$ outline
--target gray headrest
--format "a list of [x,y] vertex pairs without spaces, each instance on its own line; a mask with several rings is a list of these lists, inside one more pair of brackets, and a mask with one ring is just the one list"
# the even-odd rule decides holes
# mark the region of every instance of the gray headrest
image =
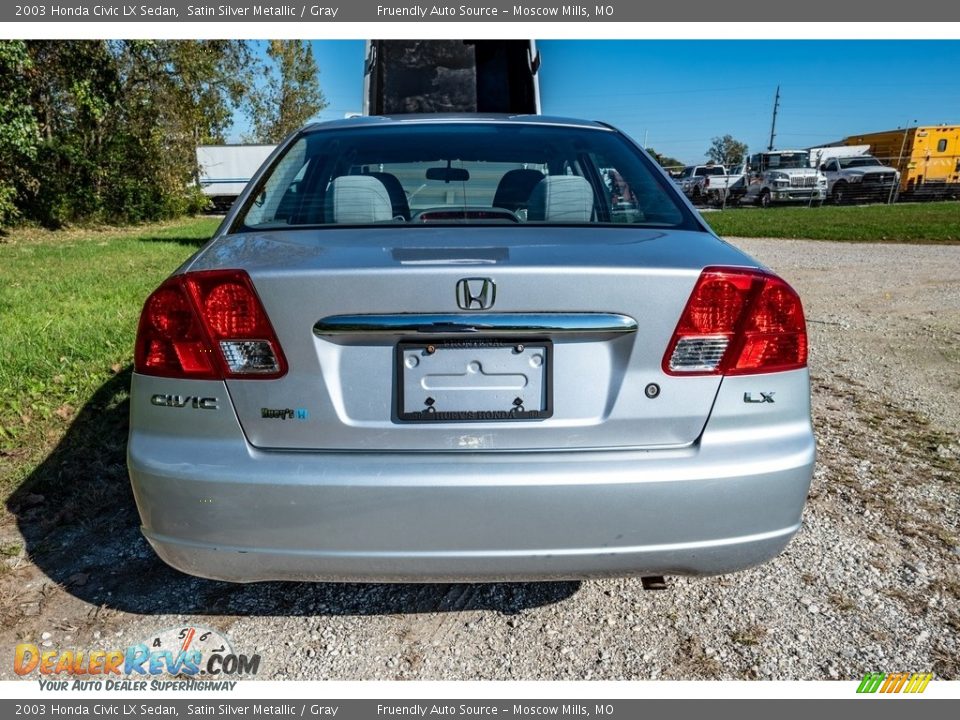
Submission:
[[528,221],[563,222],[589,222],[592,216],[594,199],[592,189],[588,181],[580,176],[547,176],[533,188],[528,207]]
[[371,176],[352,175],[338,177],[333,180],[326,194],[326,203],[328,222],[340,224],[360,224],[390,221],[393,217],[391,201],[386,188],[380,180]]
[[533,188],[544,178],[544,174],[538,170],[517,168],[507,171],[499,181],[493,200],[493,206],[514,211],[527,208]]

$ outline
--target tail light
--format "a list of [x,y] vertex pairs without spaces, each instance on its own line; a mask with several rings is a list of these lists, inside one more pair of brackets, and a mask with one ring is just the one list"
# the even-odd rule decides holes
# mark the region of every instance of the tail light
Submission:
[[248,275],[242,270],[218,270],[189,273],[168,279],[146,301],[139,323],[135,352],[135,368],[138,373],[166,377],[202,379],[249,378],[276,378],[286,374],[287,366],[279,342]]
[[795,291],[779,277],[757,270],[734,268],[707,268],[701,274],[692,292],[664,356],[662,368],[669,375],[735,375],[777,372],[805,367],[807,359],[807,335],[801,302]]
[[707,175],[704,179],[704,188],[709,188],[710,186],[710,179]]

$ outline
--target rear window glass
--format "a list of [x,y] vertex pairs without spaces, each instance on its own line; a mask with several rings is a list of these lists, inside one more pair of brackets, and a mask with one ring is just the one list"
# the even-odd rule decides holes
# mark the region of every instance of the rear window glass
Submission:
[[305,133],[292,143],[266,174],[241,210],[234,231],[303,227],[356,225],[397,227],[430,224],[623,224],[700,229],[660,171],[623,137],[612,131],[520,124],[426,124],[418,125],[324,129]]

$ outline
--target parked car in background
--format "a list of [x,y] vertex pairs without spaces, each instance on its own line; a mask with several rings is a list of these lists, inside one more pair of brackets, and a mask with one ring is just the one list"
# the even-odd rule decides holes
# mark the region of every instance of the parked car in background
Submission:
[[161,558],[186,573],[225,580],[450,581],[584,578],[602,576],[725,573],[766,561],[781,551],[799,528],[814,462],[806,329],[800,299],[787,283],[748,255],[718,238],[638,144],[606,124],[523,115],[363,117],[312,125],[291,136],[254,178],[210,241],[147,298],[139,323],[130,401],[129,472],[144,534]]
[[724,165],[713,164],[688,166],[684,168],[678,180],[678,185],[687,197],[695,204],[721,204],[730,197],[730,190],[743,178],[742,174],[730,173]]
[[827,195],[827,178],[815,167],[810,167],[810,153],[806,150],[779,150],[754,154],[749,159],[742,202],[752,202],[762,207],[768,207],[773,204],[801,202],[811,204],[822,204]]

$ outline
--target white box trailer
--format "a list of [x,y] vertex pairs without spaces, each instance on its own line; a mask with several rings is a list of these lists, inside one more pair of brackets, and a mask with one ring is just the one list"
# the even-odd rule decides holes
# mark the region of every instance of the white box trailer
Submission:
[[870,149],[870,145],[859,145],[855,146],[834,146],[814,147],[809,149],[811,167],[819,167],[834,158],[838,158],[857,157],[869,154]]
[[197,163],[199,170],[199,184],[204,195],[210,197],[217,209],[227,210],[243,190],[252,177],[276,147],[275,145],[243,144],[229,144],[225,145],[208,145],[198,146],[196,150]]

